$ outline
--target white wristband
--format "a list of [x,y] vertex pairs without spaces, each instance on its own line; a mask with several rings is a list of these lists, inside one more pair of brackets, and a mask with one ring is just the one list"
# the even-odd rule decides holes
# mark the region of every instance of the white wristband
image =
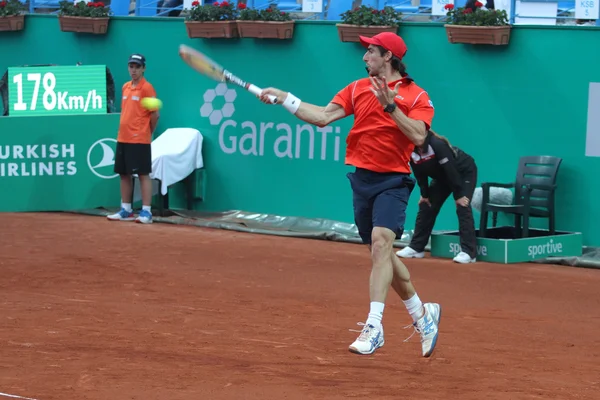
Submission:
[[300,106],[301,102],[301,100],[289,92],[285,100],[282,104],[283,107],[290,112],[290,113],[295,114]]

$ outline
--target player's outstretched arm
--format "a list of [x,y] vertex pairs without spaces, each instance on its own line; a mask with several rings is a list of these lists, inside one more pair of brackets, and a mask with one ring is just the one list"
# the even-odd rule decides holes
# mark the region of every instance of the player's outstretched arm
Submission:
[[322,127],[326,126],[333,122],[342,118],[346,117],[346,112],[342,106],[334,103],[330,103],[325,107],[318,106],[304,102],[287,92],[274,88],[266,88],[261,92],[260,100],[267,104],[272,104],[268,97],[270,95],[277,97],[277,103],[282,105],[298,118],[304,121],[317,126]]

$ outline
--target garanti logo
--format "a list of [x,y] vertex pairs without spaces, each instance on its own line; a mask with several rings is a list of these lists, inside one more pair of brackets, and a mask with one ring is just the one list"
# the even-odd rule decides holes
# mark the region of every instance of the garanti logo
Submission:
[[201,117],[208,117],[211,125],[216,125],[220,124],[223,118],[228,118],[232,117],[235,111],[234,102],[237,96],[235,89],[229,89],[225,83],[219,83],[215,89],[210,89],[205,92],[203,97],[204,103],[200,110]]
[[[237,97],[236,90],[228,88],[226,83],[219,83],[215,88],[206,90],[203,96],[203,103],[200,109],[200,116],[208,119],[210,124],[218,129],[218,144],[222,152],[226,154],[238,154],[244,156],[274,156],[278,158],[318,160],[324,161],[329,160],[337,162],[343,159],[340,154],[342,150],[342,138],[340,126],[334,126],[319,127],[296,120],[294,117],[286,116],[287,120],[293,122],[275,121],[269,105],[256,106],[256,101],[249,93],[246,99],[242,99],[242,112],[238,114],[236,119],[232,118],[235,112],[234,102]],[[253,106],[251,120],[243,120],[243,107],[249,108],[251,102]]]

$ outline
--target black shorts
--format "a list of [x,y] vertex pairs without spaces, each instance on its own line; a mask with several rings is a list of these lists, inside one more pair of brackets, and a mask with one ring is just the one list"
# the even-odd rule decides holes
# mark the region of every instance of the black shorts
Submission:
[[353,193],[354,219],[360,236],[364,244],[370,244],[373,227],[381,227],[388,228],[396,234],[396,238],[400,239],[404,231],[404,226],[406,218],[406,211],[410,195],[415,185],[415,181],[409,174],[395,173],[379,173],[363,169],[357,168],[355,172],[347,174],[350,181]]
[[117,142],[114,168],[114,172],[121,175],[130,175],[134,174],[143,175],[149,175],[152,171],[151,144],[125,143]]

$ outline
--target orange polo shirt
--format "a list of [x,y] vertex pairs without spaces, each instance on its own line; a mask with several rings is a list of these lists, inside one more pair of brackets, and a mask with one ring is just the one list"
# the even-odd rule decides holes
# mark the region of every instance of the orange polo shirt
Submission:
[[149,97],[156,97],[156,91],[149,82],[142,78],[134,88],[130,82],[125,83],[122,88],[122,99],[121,116],[117,141],[124,143],[134,143],[151,144],[152,138],[152,133],[150,124],[152,112],[143,108],[140,102],[142,98]]
[[[378,172],[397,172],[410,174],[410,163],[411,154],[415,146],[401,131],[389,114],[384,112],[382,106],[370,89],[372,85],[368,77],[356,81],[344,88],[333,98],[332,102],[343,107],[347,115],[354,114],[354,124],[347,137],[346,141],[347,145],[345,163],[356,167]],[[398,91],[395,102],[400,110],[411,119],[420,120],[426,123],[429,130],[434,114],[434,109],[427,92],[418,86],[408,77],[404,77]],[[394,88],[399,81],[389,82],[390,88]]]

